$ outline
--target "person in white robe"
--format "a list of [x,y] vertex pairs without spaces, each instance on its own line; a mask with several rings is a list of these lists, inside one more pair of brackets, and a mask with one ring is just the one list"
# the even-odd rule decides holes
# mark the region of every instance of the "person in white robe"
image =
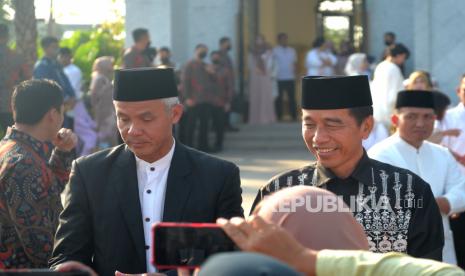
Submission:
[[418,175],[430,185],[443,218],[443,222],[445,241],[443,252],[443,260],[448,263],[457,264],[452,233],[450,226],[448,216],[455,213],[465,210],[465,178],[453,156],[445,147],[426,141],[433,131],[435,116],[433,94],[425,91],[403,91],[398,94],[396,105],[396,111],[392,118],[392,123],[397,129],[395,134],[374,146],[368,151],[368,155],[372,158],[392,165],[408,169]]
[[447,111],[444,118],[437,127],[441,130],[445,131],[450,129],[454,129],[458,130],[457,136],[445,136],[442,140],[441,144],[450,149],[456,159],[460,164],[463,173],[465,174],[465,75],[463,75],[461,79],[460,84],[456,91],[460,101],[457,106],[448,110]]
[[313,43],[312,48],[306,55],[305,64],[307,71],[307,76],[334,76],[334,68],[337,62],[337,58],[331,51],[327,42],[322,37],[318,37]]
[[374,117],[377,122],[382,122],[389,130],[390,122],[390,117],[393,111],[397,93],[404,89],[403,82],[404,79],[400,68],[409,56],[409,51],[403,44],[397,44],[391,48],[389,55],[385,60],[378,64],[374,72],[374,77],[372,85],[373,95],[373,99]]

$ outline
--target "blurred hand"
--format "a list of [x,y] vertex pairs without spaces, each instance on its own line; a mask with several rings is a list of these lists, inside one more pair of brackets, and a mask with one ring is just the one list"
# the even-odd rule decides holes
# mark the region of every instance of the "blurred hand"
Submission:
[[460,217],[460,213],[455,213],[450,216],[451,219],[456,219]]
[[442,135],[445,136],[449,136],[458,137],[460,135],[461,131],[461,129],[447,129],[449,130],[442,131]]
[[312,250],[308,249],[303,246],[283,228],[277,225],[265,222],[261,217],[255,216],[251,216],[247,222],[242,218],[233,218],[229,220],[219,218],[217,222],[224,230],[229,237],[233,240],[241,250],[260,253],[273,257],[286,263],[298,271],[304,272],[308,275],[314,275],[315,271],[316,257],[316,252]]
[[211,64],[207,64],[206,69],[206,71],[210,74],[215,74],[215,70],[213,65]]
[[446,197],[438,197],[437,196],[436,201],[441,213],[446,214],[446,215],[450,213],[450,204]]
[[465,166],[465,155],[460,155],[459,153],[455,152],[450,149],[449,150],[452,154],[456,160],[457,162],[463,166]]
[[98,276],[98,274],[91,268],[79,262],[75,261],[68,261],[58,265],[55,269],[55,271],[61,272],[65,272],[82,271],[87,272],[92,276]]
[[78,139],[76,135],[69,129],[61,128],[58,132],[55,138],[52,142],[56,148],[60,150],[61,151],[68,152],[74,149],[77,144]]

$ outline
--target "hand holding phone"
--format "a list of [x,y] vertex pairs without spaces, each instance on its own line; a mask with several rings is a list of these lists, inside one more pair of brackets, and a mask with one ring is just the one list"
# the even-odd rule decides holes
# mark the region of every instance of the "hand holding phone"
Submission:
[[237,250],[236,245],[217,224],[211,223],[158,223],[153,226],[153,254],[152,263],[159,269],[163,269],[186,268],[191,269],[199,267],[208,257],[216,253],[225,252],[229,252]]

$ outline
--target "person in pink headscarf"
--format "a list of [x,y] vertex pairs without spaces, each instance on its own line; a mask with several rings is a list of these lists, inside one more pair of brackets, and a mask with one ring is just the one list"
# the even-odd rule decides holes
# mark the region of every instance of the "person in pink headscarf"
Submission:
[[113,86],[112,81],[114,60],[113,57],[108,56],[104,56],[96,59],[93,65],[92,81],[90,87],[90,96],[94,119],[97,125],[98,147],[101,149],[114,146],[117,144],[117,135],[116,118],[112,96]]
[[333,193],[323,189],[307,186],[295,186],[278,191],[268,197],[256,207],[253,214],[282,227],[290,233],[304,246],[315,250],[332,249],[359,250],[368,250],[368,242],[362,226],[356,221],[349,209],[342,200]]

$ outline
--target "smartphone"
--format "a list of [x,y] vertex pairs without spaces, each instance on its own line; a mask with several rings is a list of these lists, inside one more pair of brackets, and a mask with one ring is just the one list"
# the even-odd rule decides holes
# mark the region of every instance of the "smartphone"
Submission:
[[152,229],[153,238],[152,255],[152,264],[159,269],[172,269],[181,268],[194,269],[198,267],[210,256],[216,253],[236,251],[237,248],[235,244],[217,224],[211,223],[166,223],[162,222],[154,225]]

